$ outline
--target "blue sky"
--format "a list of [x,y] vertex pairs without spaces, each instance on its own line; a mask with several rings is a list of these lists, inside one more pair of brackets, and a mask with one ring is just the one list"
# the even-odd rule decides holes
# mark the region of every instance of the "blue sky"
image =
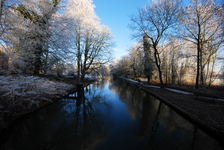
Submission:
[[111,30],[114,36],[114,40],[116,44],[115,48],[114,49],[115,54],[114,56],[115,58],[119,58],[123,55],[127,54],[127,49],[135,42],[137,42],[135,40],[131,40],[130,36],[131,34],[131,30],[127,27],[130,22],[130,18],[127,16],[137,12],[137,8],[140,7],[145,6],[143,5],[147,4],[147,0],[93,0],[93,2],[96,6],[95,11],[98,16],[101,20],[101,23],[108,26]]
[[[114,36],[114,40],[116,44],[115,48],[114,49],[114,57],[116,58],[120,58],[124,55],[128,53],[127,50],[132,44],[136,42],[136,40],[131,40],[130,36],[132,32],[131,31],[128,27],[127,27],[130,22],[129,14],[130,15],[136,13],[138,8],[143,6],[147,4],[147,0],[93,0],[93,2],[96,6],[95,11],[98,16],[101,20],[101,23],[108,26],[111,30]],[[191,1],[189,0],[187,0],[187,1]]]

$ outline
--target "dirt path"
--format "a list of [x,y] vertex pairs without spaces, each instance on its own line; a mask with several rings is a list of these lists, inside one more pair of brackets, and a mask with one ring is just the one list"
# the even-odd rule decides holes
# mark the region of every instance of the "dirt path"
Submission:
[[149,87],[144,87],[146,90],[159,96],[163,99],[168,101],[175,105],[184,110],[196,118],[200,120],[209,126],[210,126],[218,130],[218,131],[223,130],[224,130],[224,101],[215,100],[215,99],[198,96],[193,95],[189,94],[184,94],[178,93],[165,89]]

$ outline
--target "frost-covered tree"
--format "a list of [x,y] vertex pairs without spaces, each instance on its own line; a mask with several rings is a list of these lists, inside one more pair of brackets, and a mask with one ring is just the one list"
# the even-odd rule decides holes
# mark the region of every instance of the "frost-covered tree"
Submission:
[[96,74],[103,76],[101,77],[109,76],[110,75],[110,71],[109,66],[102,64],[104,65],[100,65],[102,66],[96,70],[95,73],[98,73]]
[[123,56],[121,59],[117,60],[116,65],[115,63],[114,68],[110,69],[112,70],[114,75],[124,76],[126,77],[130,76],[131,72],[130,67],[130,60],[128,56]]
[[152,78],[153,72],[154,69],[155,71],[155,63],[153,62],[152,53],[152,45],[150,43],[148,38],[146,37],[148,36],[143,36],[143,45],[144,53],[144,57],[143,61],[144,59],[143,65],[144,63],[144,73],[146,76],[148,80],[148,84],[149,83],[151,78]]
[[166,33],[171,30],[174,25],[177,24],[178,18],[180,14],[181,5],[181,1],[179,0],[161,0],[157,1],[152,1],[152,4],[148,3],[145,7],[141,8],[138,10],[138,14],[131,16],[131,19],[132,23],[129,27],[134,31],[136,31],[136,34],[132,34],[136,37],[140,37],[147,36],[152,44],[155,63],[158,71],[159,73],[159,77],[161,85],[162,88],[163,86],[163,81],[162,77],[160,52],[158,48],[160,42],[163,41]]
[[[185,55],[181,54],[183,53],[183,48],[184,44],[183,41],[175,39],[177,38],[173,36],[172,35],[169,39],[168,43],[166,43],[166,54],[169,60],[168,63],[171,74],[171,83],[174,85],[178,77],[178,73],[179,75],[179,80],[181,80],[184,74],[183,75],[184,70],[180,71],[180,68],[184,69],[183,68],[183,66],[181,67],[181,59],[185,58]],[[188,67],[186,66],[185,66],[186,68]]]
[[144,63],[143,65],[144,57],[143,48],[142,43],[135,43],[129,48],[128,52],[129,50],[129,61],[130,65],[129,63],[130,70],[133,70],[134,74],[134,78],[139,77],[137,76],[142,76],[144,72]]
[[19,0],[0,0],[0,36],[3,43],[0,44],[3,44],[4,42],[3,38],[2,40],[2,35],[6,29],[4,25],[5,22],[7,17],[6,17],[8,14],[7,15],[8,11],[8,10],[10,7],[19,3]]
[[93,28],[91,25],[90,28],[87,28],[86,33],[84,39],[83,51],[83,55],[82,60],[83,58],[83,63],[81,71],[81,80],[84,80],[85,75],[87,70],[89,69],[94,70],[96,70],[101,67],[101,65],[108,63],[111,59],[112,58],[111,56],[113,44],[112,38],[113,39],[112,33],[111,33],[109,28],[103,25],[98,24],[97,28]]
[[220,47],[223,40],[223,36],[221,36],[221,22],[223,18],[221,18],[223,11],[220,5],[215,4],[213,0],[201,0],[203,1],[196,0],[192,0],[192,4],[188,6],[182,11],[182,15],[180,18],[182,22],[181,26],[183,26],[185,30],[179,30],[184,32],[180,33],[182,37],[186,40],[196,45],[197,49],[197,69],[196,82],[195,87],[198,88],[199,86],[199,78],[201,81],[202,86],[204,83],[204,76],[205,72],[204,71],[206,66],[208,66],[212,57],[216,54]]
[[81,74],[81,79],[84,80],[85,74],[88,69],[95,70],[97,70],[100,66],[101,65],[106,63],[107,62],[111,52],[111,48],[113,45],[112,38],[113,38],[109,28],[105,26],[100,24],[100,20],[98,16],[96,14],[94,10],[95,6],[92,0],[69,0],[67,8],[65,9],[65,13],[66,17],[70,18],[71,24],[71,32],[74,40],[73,45],[73,55],[74,53],[77,59],[77,70],[78,82]]
[[94,11],[95,5],[94,5],[92,0],[69,0],[67,6],[65,10],[65,16],[66,16],[70,18],[72,30],[71,30],[74,40],[74,47],[73,45],[74,52],[77,58],[77,78],[79,82],[81,70],[81,66],[82,50],[81,51],[82,41],[84,36],[85,30],[85,26],[95,21],[92,21],[98,19]]
[[4,16],[5,21],[4,26],[8,30],[4,33],[3,38],[7,45],[14,49],[14,54],[18,55],[22,61],[26,64],[25,70],[32,70],[34,74],[38,75],[41,71],[46,70],[47,63],[50,53],[53,55],[59,55],[59,53],[54,51],[57,45],[57,50],[63,48],[61,47],[65,47],[56,43],[62,43],[57,40],[59,36],[64,34],[56,34],[61,32],[60,27],[61,27],[57,21],[59,17],[58,11],[60,6],[60,0],[20,0],[18,3],[10,6],[7,12],[7,16]]

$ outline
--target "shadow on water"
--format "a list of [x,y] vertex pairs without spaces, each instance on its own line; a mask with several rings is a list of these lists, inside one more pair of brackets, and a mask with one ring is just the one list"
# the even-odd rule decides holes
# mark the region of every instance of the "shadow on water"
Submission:
[[110,149],[148,149],[152,150],[163,149],[169,150],[176,149],[188,150],[193,149],[197,150],[216,149],[221,149],[216,141],[203,132],[198,128],[187,121],[163,103],[135,86],[119,79],[104,79],[83,89],[81,94],[74,93],[59,101],[42,109],[23,118],[9,128],[5,134],[0,135],[0,139],[5,138],[4,142],[0,142],[1,150],[16,149],[28,150],[33,149],[53,150],[64,149],[68,150],[73,149],[103,149],[101,150]]
[[2,149],[17,149],[21,150],[42,149],[59,149],[57,150],[66,149],[90,149],[94,148],[97,143],[102,143],[110,132],[111,121],[107,119],[107,114],[105,114],[98,108],[107,109],[109,114],[111,108],[110,103],[106,102],[105,97],[101,96],[101,92],[97,92],[97,88],[90,86],[83,89],[82,93],[78,98],[76,93],[71,95],[65,99],[63,99],[32,114],[26,117],[21,120],[15,125],[11,126],[7,134],[10,134],[6,143],[4,143]]
[[136,123],[136,128],[131,128],[130,132],[135,138],[135,144],[131,144],[129,148],[132,149],[181,149],[185,150],[194,149],[196,150],[201,149],[205,150],[216,149],[223,149],[217,145],[219,143],[182,117],[163,103],[140,89],[134,85],[130,84],[125,81],[118,79],[114,79],[116,80],[111,81],[110,88],[114,93],[118,94],[121,101],[127,105],[127,111],[130,116]]

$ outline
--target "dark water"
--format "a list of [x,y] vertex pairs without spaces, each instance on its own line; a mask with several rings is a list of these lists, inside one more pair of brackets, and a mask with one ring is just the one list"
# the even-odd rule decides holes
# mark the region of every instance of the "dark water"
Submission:
[[157,150],[174,150],[178,149],[185,150],[217,150],[221,149],[216,141],[187,121],[163,103],[133,85],[127,83],[119,79],[114,80],[110,79],[105,79],[84,89],[84,93],[80,98],[76,98],[76,94],[71,94],[70,97],[61,100],[23,118],[15,124],[5,133],[0,135],[1,141],[1,150],[9,149],[22,150],[82,150],[92,149],[107,150],[109,149],[114,150],[138,150],[142,149]]

